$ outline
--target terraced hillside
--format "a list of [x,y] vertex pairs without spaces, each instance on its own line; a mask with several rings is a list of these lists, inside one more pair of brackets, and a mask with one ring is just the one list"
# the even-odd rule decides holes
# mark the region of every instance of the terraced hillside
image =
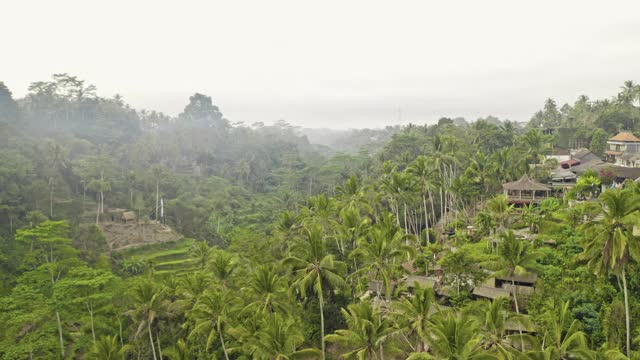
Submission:
[[154,267],[156,274],[174,273],[179,274],[195,270],[196,267],[189,255],[189,251],[193,243],[192,239],[183,239],[185,240],[174,241],[156,244],[146,245],[122,251],[121,254],[124,259],[137,258],[149,263]]

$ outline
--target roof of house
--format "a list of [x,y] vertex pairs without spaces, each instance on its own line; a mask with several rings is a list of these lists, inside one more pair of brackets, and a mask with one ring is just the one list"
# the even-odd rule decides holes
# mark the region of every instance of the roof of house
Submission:
[[631,142],[640,142],[640,138],[637,137],[630,132],[624,131],[622,131],[613,137],[608,140],[610,141]]
[[580,164],[581,162],[580,160],[574,159],[568,159],[570,160],[566,160],[559,163],[562,167],[572,167]]
[[625,167],[619,166],[613,166],[612,169],[618,178],[629,179],[636,179],[640,177],[640,168]]
[[551,188],[541,183],[531,180],[525,173],[520,179],[516,181],[503,184],[503,189],[508,190],[518,190],[523,191],[521,190],[538,191],[550,191]]
[[410,275],[406,277],[405,281],[404,281],[407,287],[413,287],[415,283],[417,283],[422,287],[434,287],[436,283],[436,280],[432,278],[424,276]]
[[582,162],[586,162],[592,160],[600,160],[600,156],[599,158],[596,154],[594,154],[589,150],[585,148],[581,148],[583,149],[579,149],[573,154],[572,158],[576,159]]
[[537,274],[533,273],[526,273],[528,274],[518,275],[514,275],[510,277],[506,276],[496,276],[496,280],[497,279],[510,282],[513,281],[521,283],[530,283],[532,284],[536,282],[538,277]]
[[123,213],[122,214],[121,218],[124,220],[128,221],[129,220],[134,220],[136,219],[136,215],[135,212],[131,211],[127,211]]
[[574,179],[577,177],[576,174],[568,170],[560,168],[561,169],[552,170],[551,175],[552,180],[561,179]]
[[611,165],[611,164],[603,162],[602,160],[597,159],[581,163],[580,165],[574,166],[570,168],[570,171],[575,173],[579,175],[583,173],[588,170],[591,170],[598,171],[602,168]]
[[509,291],[499,288],[484,286],[478,286],[473,289],[472,294],[481,297],[494,300],[502,297],[507,298],[511,297]]

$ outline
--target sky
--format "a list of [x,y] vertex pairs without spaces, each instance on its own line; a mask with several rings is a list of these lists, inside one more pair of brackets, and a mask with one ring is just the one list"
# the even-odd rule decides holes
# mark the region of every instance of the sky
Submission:
[[585,94],[594,99],[614,96],[625,79],[640,82],[640,1],[500,1],[490,0],[476,1],[276,0],[261,1],[67,0],[0,0],[0,77],[18,98],[25,95],[29,82],[46,80],[54,73],[68,72],[96,85],[100,96],[122,95],[132,107],[159,110],[171,115],[179,114],[194,92],[207,93],[230,121],[247,123],[284,121],[303,127],[349,128],[380,127],[399,123],[430,124],[440,118],[462,116],[469,120],[490,115],[526,122],[549,96],[562,104]]

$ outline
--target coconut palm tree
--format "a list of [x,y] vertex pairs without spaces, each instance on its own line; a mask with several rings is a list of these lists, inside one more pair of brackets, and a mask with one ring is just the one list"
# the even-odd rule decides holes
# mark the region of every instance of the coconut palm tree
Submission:
[[557,359],[586,359],[591,358],[592,354],[588,346],[586,334],[580,330],[580,322],[573,317],[569,308],[569,303],[568,301],[560,305],[556,304],[549,304],[550,310],[545,314],[543,324],[544,331],[542,352],[549,352]]
[[390,277],[400,269],[400,259],[414,253],[414,249],[410,246],[403,244],[403,240],[407,238],[397,226],[393,222],[393,215],[388,213],[385,217],[383,222],[370,229],[366,237],[360,239],[359,245],[349,256],[356,259],[362,266],[352,274],[358,276],[364,275],[370,277],[371,280],[382,280],[386,297],[389,298],[391,290],[390,283]]
[[206,338],[206,351],[210,350],[212,344],[219,339],[225,360],[230,360],[223,333],[225,324],[228,322],[231,311],[230,306],[235,302],[230,293],[226,288],[208,289],[204,294],[203,294],[195,305],[193,310],[187,313],[188,318],[192,319],[194,323],[193,329],[189,335],[190,339],[201,337]]
[[325,340],[339,344],[345,352],[341,354],[341,358],[346,360],[353,359],[364,359],[381,360],[385,358],[385,354],[394,354],[402,352],[394,343],[392,337],[394,330],[390,321],[383,317],[381,313],[368,302],[361,302],[361,303],[349,305],[347,309],[342,309],[341,311],[347,325],[347,329],[336,330],[334,334],[327,335]]
[[446,310],[434,315],[430,323],[429,332],[425,339],[429,346],[429,354],[423,353],[415,353],[407,358],[412,360],[431,359],[452,359],[459,360],[482,359],[498,359],[498,357],[485,351],[482,347],[482,342],[483,338],[478,328],[478,322],[471,316],[462,312],[456,312],[452,310]]
[[[413,296],[405,297],[391,304],[391,317],[394,319],[396,326],[400,331],[404,338],[409,344],[413,351],[420,352],[426,350],[426,344],[425,340],[429,331],[430,319],[436,307],[434,289],[427,287],[423,287],[419,284],[415,284],[413,292]],[[416,338],[416,343],[414,347],[407,337],[412,338]]]
[[237,257],[230,253],[226,251],[222,250],[216,250],[213,254],[210,261],[209,260],[208,268],[214,276],[225,288],[228,287],[230,281],[233,277],[238,266],[238,261]]
[[484,335],[483,343],[483,347],[492,352],[497,354],[503,351],[514,351],[517,344],[528,343],[534,343],[535,339],[529,335],[511,335],[508,333],[509,325],[516,326],[520,329],[532,330],[533,326],[529,320],[521,315],[512,312],[507,309],[507,300],[504,298],[500,298],[493,301],[482,301],[474,303],[465,311],[477,319],[479,327]]
[[249,275],[248,283],[246,287],[241,290],[248,294],[247,298],[251,300],[245,307],[243,311],[256,310],[266,314],[276,312],[286,313],[289,311],[287,294],[288,290],[288,285],[285,278],[277,274],[276,268],[272,265],[260,265]]
[[508,204],[508,199],[503,195],[498,195],[491,199],[487,203],[487,208],[489,212],[494,219],[498,226],[498,230],[500,231],[504,228],[506,220],[507,220],[514,206]]
[[431,206],[431,217],[432,221],[435,221],[435,210],[432,192],[435,187],[435,182],[433,179],[435,175],[433,170],[430,166],[428,158],[424,156],[419,156],[411,163],[407,169],[407,171],[415,177],[421,190],[423,210],[424,214],[426,231],[426,239],[428,243],[430,242],[429,225],[429,212],[427,209],[427,197]]
[[616,190],[605,191],[599,198],[599,211],[600,215],[583,225],[583,230],[585,235],[584,250],[580,257],[586,261],[589,268],[596,274],[602,276],[612,273],[622,281],[625,304],[626,352],[630,358],[631,348],[631,327],[626,274],[626,265],[633,260],[640,261],[640,240],[633,234],[634,224],[637,224],[640,207],[639,198],[635,193],[629,190]]
[[[520,240],[516,238],[512,230],[509,231],[501,234],[501,241],[499,245],[500,266],[502,269],[494,274],[494,276],[504,276],[511,279],[513,291],[513,296],[516,313],[519,315],[520,311],[517,292],[518,288],[515,283],[515,275],[523,276],[527,274],[537,266],[536,260],[538,255],[529,249],[529,243]],[[522,337],[522,329],[519,330]]]
[[338,288],[345,286],[345,282],[342,275],[346,269],[346,264],[335,260],[333,255],[329,254],[326,248],[326,244],[322,227],[316,224],[312,224],[304,228],[304,234],[303,239],[299,243],[295,244],[294,251],[296,255],[288,257],[282,263],[293,268],[294,272],[294,281],[291,288],[299,290],[302,297],[306,298],[309,290],[315,293],[318,298],[320,318],[320,327],[322,359],[325,360],[324,317],[324,292],[327,286]]
[[317,359],[322,355],[319,350],[311,348],[298,350],[298,348],[305,340],[299,325],[293,318],[286,318],[279,314],[274,313],[268,315],[262,319],[260,329],[256,334],[248,339],[247,346],[250,350],[252,358],[258,360],[270,360]]
[[204,269],[208,263],[213,253],[214,249],[210,248],[206,241],[198,241],[191,246],[189,253],[190,257],[197,263],[200,269]]
[[87,359],[98,360],[122,360],[127,352],[131,349],[129,345],[121,346],[118,340],[118,336],[111,336],[107,335],[98,339],[98,340],[93,343],[89,352],[87,355]]
[[[142,332],[146,330],[148,332],[151,349],[154,360],[157,360],[156,352],[152,330],[153,325],[159,315],[164,312],[166,308],[166,304],[163,298],[163,291],[158,285],[147,279],[143,279],[133,287],[131,294],[133,301],[132,308],[126,312],[130,316],[139,324],[135,334],[136,338]],[[161,355],[161,350],[159,347],[158,351]],[[160,344],[158,339],[158,346]]]
[[193,355],[192,347],[186,343],[184,339],[179,339],[176,343],[172,348],[167,350],[165,353],[171,360],[191,360],[195,358],[194,353]]
[[339,214],[339,221],[332,221],[337,246],[343,256],[344,255],[356,248],[357,243],[365,234],[368,229],[371,220],[367,217],[362,217],[359,209],[353,206],[349,206],[342,209]]

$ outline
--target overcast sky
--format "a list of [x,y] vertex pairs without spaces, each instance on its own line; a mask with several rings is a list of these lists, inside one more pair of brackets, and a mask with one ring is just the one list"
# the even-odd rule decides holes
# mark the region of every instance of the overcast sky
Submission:
[[25,94],[29,82],[48,79],[52,73],[68,72],[95,84],[103,97],[119,93],[135,108],[156,109],[176,116],[194,92],[208,93],[230,121],[270,123],[282,119],[296,125],[333,128],[380,127],[401,122],[423,123],[436,121],[441,116],[465,116],[469,121],[488,114],[519,121],[528,120],[548,96],[561,103],[574,101],[581,93],[597,99],[614,95],[625,79],[640,81],[640,1],[631,1],[451,1],[342,1],[266,0],[257,1],[67,0],[8,0],[0,3],[0,77],[19,98]]

